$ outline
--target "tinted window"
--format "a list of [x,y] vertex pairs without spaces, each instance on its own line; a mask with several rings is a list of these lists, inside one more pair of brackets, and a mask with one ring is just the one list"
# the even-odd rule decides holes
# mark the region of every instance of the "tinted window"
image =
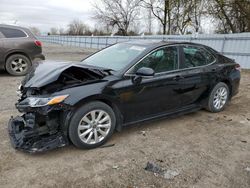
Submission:
[[174,70],[178,68],[178,51],[177,47],[165,47],[167,48],[162,48],[150,54],[139,63],[136,65],[132,71],[132,73],[135,73],[139,68],[144,67],[152,68],[155,72],[155,73],[159,73],[169,71]]
[[201,66],[209,64],[215,61],[215,57],[210,53],[206,50],[202,48],[191,46],[185,46],[187,47],[183,47],[185,61],[184,62],[184,67],[182,68],[187,68]]
[[91,56],[83,61],[83,63],[94,66],[101,67],[118,71],[126,67],[127,66],[145,50],[145,48],[141,46],[134,45],[132,44],[120,43],[107,48],[102,50]]
[[0,27],[0,32],[7,38],[15,38],[26,37],[26,34],[22,31],[17,29]]

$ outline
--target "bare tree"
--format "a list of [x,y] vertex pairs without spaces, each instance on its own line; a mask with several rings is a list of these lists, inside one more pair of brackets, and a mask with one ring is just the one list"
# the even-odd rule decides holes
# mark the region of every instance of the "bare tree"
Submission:
[[[146,8],[150,9],[152,13],[158,21],[162,24],[163,34],[171,34],[171,16],[172,4],[173,0],[143,0],[143,6]],[[167,28],[167,32],[166,30]]]
[[124,35],[128,35],[128,32],[131,25],[137,18],[139,12],[140,4],[141,0],[101,0],[101,3],[99,4],[94,5],[95,9],[95,18],[100,21],[115,28],[116,27],[118,31],[118,34]]
[[186,29],[189,25],[191,21],[191,17],[192,1],[178,0],[173,4],[172,22],[172,26],[171,28],[173,33],[177,34],[175,33],[185,34]]
[[214,19],[218,23],[217,32],[230,33],[230,32],[234,33],[239,32],[249,32],[250,30],[250,4],[249,0],[213,0],[211,1],[207,1],[207,2],[209,13]]
[[54,27],[53,26],[50,30],[50,35],[57,35],[58,33],[58,29]]
[[97,36],[110,35],[112,34],[112,30],[109,28],[110,27],[104,24],[97,23],[96,25],[95,23],[94,29],[92,31],[93,35]]
[[152,34],[152,13],[150,9],[148,9],[147,12],[148,13],[147,20],[148,24],[147,22],[147,34]]
[[65,33],[65,32],[64,28],[60,27],[59,29],[59,33],[60,35],[64,35]]
[[73,20],[68,26],[68,34],[71,35],[84,35],[88,34],[89,35],[91,33],[89,27],[81,21],[79,20]]
[[184,0],[143,0],[143,7],[150,9],[152,13],[159,22],[161,23],[162,27],[162,33],[165,34],[185,34],[188,27],[194,27],[196,32],[198,32],[200,28],[201,17],[203,14],[203,7],[201,6],[203,1],[206,1],[204,0],[188,0],[190,1]]
[[201,17],[205,15],[206,11],[205,13],[203,5],[204,4],[204,0],[188,0],[190,1],[182,0],[176,0],[173,4],[173,10],[172,17],[173,15],[172,22],[173,27],[174,26],[173,31],[174,29],[175,33],[185,34],[188,27],[189,28],[193,28],[197,34],[201,28]]
[[192,19],[192,24],[195,29],[195,32],[198,33],[200,31],[201,27],[201,20],[202,16],[203,16],[207,15],[207,11],[205,5],[205,0],[192,0],[193,4],[192,9],[193,15],[191,19]]

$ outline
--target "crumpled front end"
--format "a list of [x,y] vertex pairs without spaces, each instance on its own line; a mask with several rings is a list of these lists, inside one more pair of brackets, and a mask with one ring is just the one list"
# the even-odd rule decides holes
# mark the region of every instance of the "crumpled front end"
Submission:
[[72,107],[69,103],[70,100],[77,98],[79,91],[74,92],[74,88],[100,81],[107,74],[105,71],[84,67],[80,65],[75,65],[67,63],[57,63],[51,64],[42,63],[33,68],[35,69],[29,73],[22,82],[18,92],[20,98],[15,107],[24,115],[10,118],[8,127],[11,141],[14,148],[30,152],[40,152],[64,146],[69,143],[67,136],[67,121],[69,116],[72,112]]
[[60,116],[60,111],[53,111],[48,112],[44,111],[45,115],[41,114],[39,112],[29,112],[25,113],[21,116],[13,117],[9,120],[8,127],[9,134],[12,145],[15,149],[21,150],[32,153],[38,152],[42,152],[64,146],[69,144],[68,138],[61,129]]
[[[26,151],[32,153],[38,152],[42,152],[64,146],[69,143],[67,135],[63,129],[67,115],[71,111],[71,107],[63,102],[69,95],[55,95],[47,93],[48,89],[40,88],[25,88],[21,85],[18,92],[20,98],[16,104],[16,107],[20,113],[24,114],[16,117],[11,117],[8,124],[8,129],[10,138],[12,145],[15,149]],[[54,87],[57,88],[57,85]]]

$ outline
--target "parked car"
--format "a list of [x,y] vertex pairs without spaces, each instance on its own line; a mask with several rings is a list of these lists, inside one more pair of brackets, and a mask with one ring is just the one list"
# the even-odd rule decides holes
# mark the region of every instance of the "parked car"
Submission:
[[32,65],[32,61],[37,58],[46,59],[42,53],[42,44],[32,33],[29,29],[21,27],[6,25],[0,24],[0,69],[6,70],[9,74],[17,76],[22,76],[28,73]]
[[203,108],[211,112],[220,112],[225,108],[229,101],[238,91],[240,80],[240,66],[232,60],[222,55],[211,48],[200,44],[173,42],[134,42],[116,44],[100,51],[75,64],[50,62],[39,63],[34,68],[24,79],[20,88],[20,98],[15,107],[24,115],[9,119],[9,132],[12,143],[15,148],[31,152],[43,151],[66,145],[70,142],[80,148],[95,148],[105,143],[111,136],[115,130],[120,130],[123,126],[149,120],[193,112]]

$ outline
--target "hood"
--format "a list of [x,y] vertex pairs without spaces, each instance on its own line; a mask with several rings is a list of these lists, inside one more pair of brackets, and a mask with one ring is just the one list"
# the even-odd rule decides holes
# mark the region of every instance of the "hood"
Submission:
[[61,74],[71,68],[82,69],[89,71],[99,76],[100,77],[104,77],[105,75],[105,71],[109,72],[109,70],[98,67],[88,66],[90,65],[84,65],[83,63],[79,62],[71,62],[51,61],[45,61],[34,64],[31,71],[26,76],[22,82],[23,87],[27,88],[30,87],[35,88],[39,88],[49,84],[56,81],[60,76]]

